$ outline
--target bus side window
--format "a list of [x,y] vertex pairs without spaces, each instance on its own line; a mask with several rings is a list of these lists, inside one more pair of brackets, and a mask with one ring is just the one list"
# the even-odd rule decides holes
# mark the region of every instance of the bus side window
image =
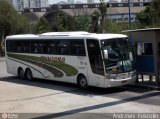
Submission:
[[49,42],[47,41],[41,41],[40,44],[41,50],[41,54],[48,54],[49,52],[48,53]]
[[71,53],[72,55],[79,56],[84,56],[87,54],[85,52],[84,41],[82,40],[78,41],[72,41],[72,45],[71,50],[72,48]]
[[86,56],[84,42],[84,40],[77,40],[79,41],[74,41],[72,44],[72,54],[78,56]]
[[56,54],[56,42],[52,41],[50,41],[49,44],[48,49],[48,53],[51,54]]
[[22,51],[22,42],[20,41],[16,41],[15,44],[17,47],[17,48],[16,52],[21,53]]
[[9,40],[6,42],[6,46],[7,52],[9,52],[14,51],[13,46],[13,41]]
[[60,54],[67,55],[71,54],[70,53],[70,42],[68,41],[61,41],[59,45],[60,47]]
[[72,47],[71,54],[77,56],[78,54],[78,50],[77,50],[79,46],[80,45],[76,42],[72,42]]
[[24,53],[30,53],[31,51],[31,42],[29,41],[25,41],[23,42],[24,46],[23,44],[24,49]]
[[40,51],[39,43],[38,42],[34,42],[33,45],[34,49],[34,53],[39,53]]

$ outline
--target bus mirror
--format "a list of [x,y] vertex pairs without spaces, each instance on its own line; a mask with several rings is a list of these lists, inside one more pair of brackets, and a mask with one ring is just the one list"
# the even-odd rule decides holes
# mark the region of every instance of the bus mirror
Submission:
[[108,59],[108,50],[104,50],[104,59]]

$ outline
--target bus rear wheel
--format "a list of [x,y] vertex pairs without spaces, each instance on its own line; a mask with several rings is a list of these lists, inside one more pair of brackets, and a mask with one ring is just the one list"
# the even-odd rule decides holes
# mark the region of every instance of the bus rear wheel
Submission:
[[25,78],[25,74],[22,68],[19,68],[18,71],[18,77],[23,80]]
[[86,76],[79,76],[78,79],[77,83],[79,87],[83,89],[87,89],[88,87],[88,82],[86,78],[84,77]]
[[27,80],[33,80],[33,76],[31,71],[28,67],[25,72],[25,76]]

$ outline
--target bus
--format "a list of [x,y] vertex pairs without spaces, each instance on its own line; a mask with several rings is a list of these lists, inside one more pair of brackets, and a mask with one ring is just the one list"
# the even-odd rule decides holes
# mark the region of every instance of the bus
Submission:
[[36,79],[52,80],[57,81],[72,83],[76,84],[82,88],[86,88],[89,86],[101,87],[103,88],[120,86],[134,83],[136,79],[135,62],[132,50],[130,46],[129,41],[127,36],[122,34],[100,34],[84,32],[50,32],[37,35],[32,34],[28,34],[16,35],[7,36],[5,41],[6,47],[5,51],[6,53],[6,64],[8,73],[16,75],[21,79],[25,79],[29,80]]

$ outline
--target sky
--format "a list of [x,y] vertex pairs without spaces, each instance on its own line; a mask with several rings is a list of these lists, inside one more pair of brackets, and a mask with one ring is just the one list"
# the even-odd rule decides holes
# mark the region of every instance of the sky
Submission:
[[[61,1],[63,1],[67,2],[69,0],[48,0],[49,2],[49,4],[55,4]],[[83,2],[81,3],[86,3],[88,1],[86,0],[74,0],[74,2],[79,1]],[[99,3],[99,0],[94,0],[96,4],[98,1]],[[109,0],[105,0],[107,1]]]

